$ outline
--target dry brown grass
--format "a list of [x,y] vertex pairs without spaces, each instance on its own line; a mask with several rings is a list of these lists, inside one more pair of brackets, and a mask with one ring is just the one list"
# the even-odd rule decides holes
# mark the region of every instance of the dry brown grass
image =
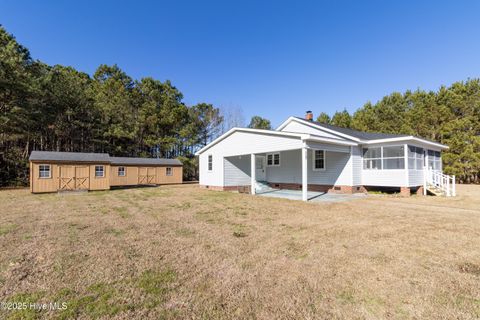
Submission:
[[190,185],[62,195],[55,194],[31,195],[25,190],[0,191],[1,224],[0,229],[0,301],[68,302],[66,311],[0,311],[0,318],[106,318],[131,319],[159,318],[222,319],[315,319],[319,318],[372,319],[382,318],[471,319],[480,317],[480,186],[458,186],[458,198],[439,198],[376,196],[343,203],[309,203],[206,190]]

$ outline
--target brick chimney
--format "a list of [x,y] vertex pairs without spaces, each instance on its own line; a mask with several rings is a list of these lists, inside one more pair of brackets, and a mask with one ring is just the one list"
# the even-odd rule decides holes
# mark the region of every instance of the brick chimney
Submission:
[[312,121],[313,121],[313,115],[312,111],[306,111],[305,120]]

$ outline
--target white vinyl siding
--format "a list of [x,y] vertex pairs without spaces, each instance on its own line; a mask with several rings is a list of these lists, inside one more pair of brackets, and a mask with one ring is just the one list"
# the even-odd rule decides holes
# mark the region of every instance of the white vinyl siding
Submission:
[[[241,155],[250,157],[250,154],[262,154],[276,152],[283,150],[287,150],[300,149],[303,145],[299,138],[255,133],[243,132],[239,131],[233,133],[226,138],[199,155],[200,185],[224,186],[224,157],[237,156]],[[211,172],[208,171],[208,155],[212,154],[213,168]],[[280,162],[283,164],[283,158]]]
[[[405,145],[400,146],[398,143],[391,143],[379,144],[366,146],[364,145],[362,149],[362,154],[365,154],[365,149],[377,148],[373,153],[369,153],[368,156],[375,156],[378,161],[378,155],[380,151],[380,167],[377,169],[366,169],[364,166],[361,174],[361,184],[365,186],[394,187],[401,187],[408,186],[408,173],[405,168]],[[395,162],[401,169],[382,169],[384,164],[385,159],[395,159],[397,160],[390,160],[386,165],[391,165],[391,162]],[[382,149],[386,149],[385,158],[382,157]],[[365,157],[363,160],[365,166]],[[403,165],[399,162],[403,161]],[[392,149],[391,147],[397,147]]]
[[363,148],[354,146],[352,149],[351,153],[352,157],[351,162],[352,160],[352,184],[355,186],[362,185],[362,171],[363,167],[362,158],[362,149]]
[[250,180],[250,156],[236,156],[224,158],[224,186],[239,186],[250,185],[251,181]]
[[[325,152],[325,159],[328,164],[326,170],[316,171],[313,170],[313,150],[308,150],[307,156],[308,176],[308,184],[331,185],[351,185],[351,166],[349,161],[350,157],[350,153],[334,152]],[[267,167],[266,175],[267,181],[274,183],[302,183],[301,160],[301,150],[294,150],[290,151],[281,152],[282,162],[281,167]]]

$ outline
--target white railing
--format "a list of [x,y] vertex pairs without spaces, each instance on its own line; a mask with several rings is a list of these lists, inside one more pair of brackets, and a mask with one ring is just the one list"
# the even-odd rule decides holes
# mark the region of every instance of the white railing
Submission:
[[456,196],[456,186],[455,175],[450,176],[442,173],[441,171],[433,170],[424,170],[425,177],[424,178],[424,191],[426,194],[426,189],[430,187],[434,187],[438,189],[444,193],[447,197],[452,196]]

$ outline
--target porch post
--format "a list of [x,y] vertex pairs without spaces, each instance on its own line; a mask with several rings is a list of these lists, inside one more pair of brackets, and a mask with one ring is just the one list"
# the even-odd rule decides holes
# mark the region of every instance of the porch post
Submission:
[[307,149],[304,145],[302,148],[302,200],[307,202],[308,198],[308,193],[307,195],[308,189],[308,174],[307,155]]
[[254,195],[255,195],[256,176],[255,163],[255,154],[251,154],[251,194]]

